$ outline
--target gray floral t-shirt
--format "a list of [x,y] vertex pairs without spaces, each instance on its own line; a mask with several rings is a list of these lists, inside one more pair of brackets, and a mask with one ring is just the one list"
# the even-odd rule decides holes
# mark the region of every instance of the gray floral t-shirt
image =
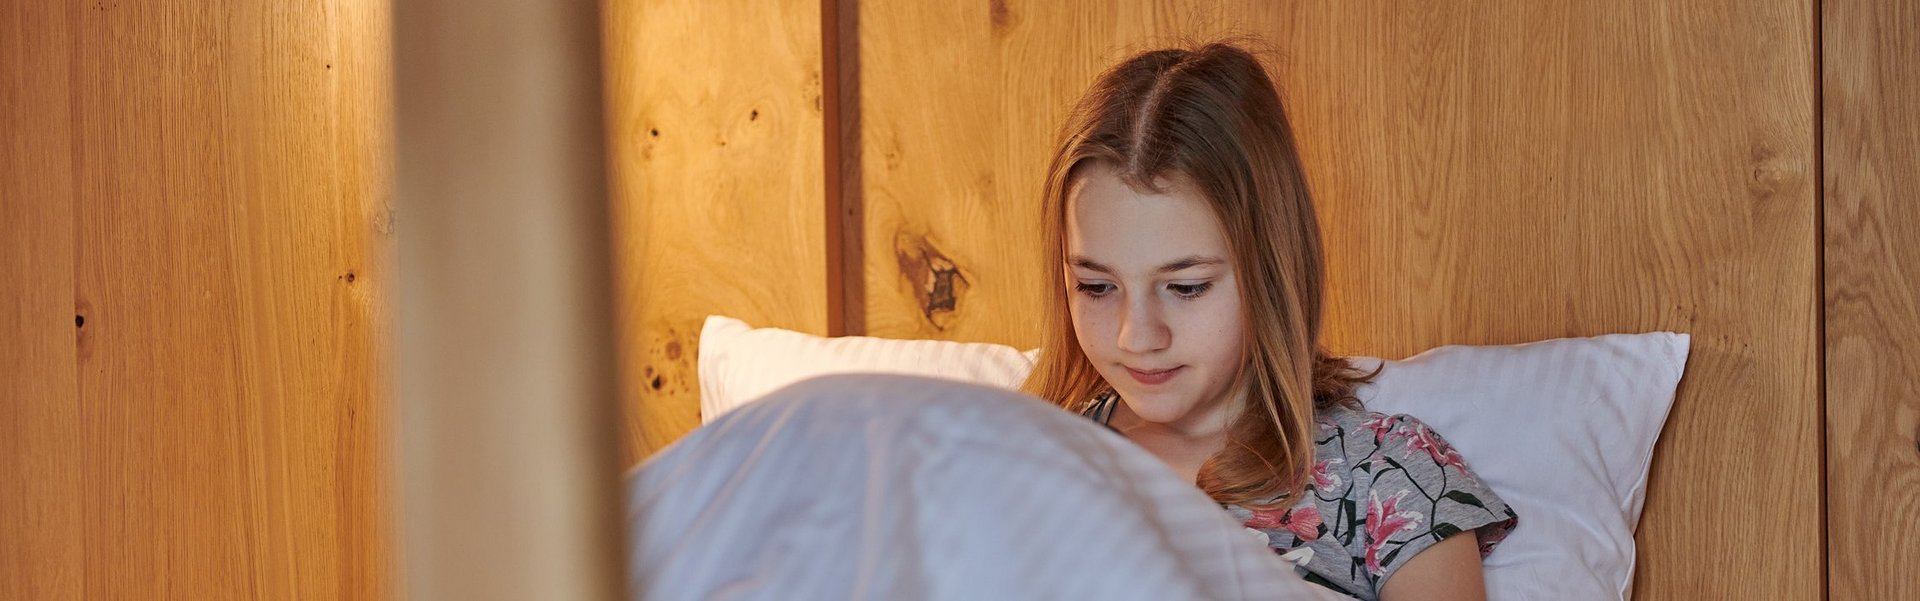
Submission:
[[[1234,505],[1224,506],[1236,519],[1265,538],[1268,546],[1295,564],[1307,580],[1360,599],[1375,600],[1387,579],[1419,552],[1458,532],[1474,531],[1483,558],[1518,524],[1515,512],[1473,474],[1457,451],[1434,431],[1412,416],[1382,414],[1343,404],[1320,411],[1316,417],[1315,462],[1302,499],[1285,509],[1251,510]],[[1110,392],[1096,398],[1083,414],[1106,424],[1117,398]]]

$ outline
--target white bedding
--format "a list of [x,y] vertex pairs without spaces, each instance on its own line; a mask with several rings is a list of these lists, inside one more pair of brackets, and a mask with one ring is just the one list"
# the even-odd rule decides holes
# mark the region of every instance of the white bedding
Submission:
[[1051,599],[1151,600],[1184,599],[1341,599],[1305,581],[1194,486],[1181,480],[1149,454],[1096,424],[1017,393],[962,383],[905,376],[850,375],[802,381],[699,429],[639,467],[628,479],[631,592],[644,600]]

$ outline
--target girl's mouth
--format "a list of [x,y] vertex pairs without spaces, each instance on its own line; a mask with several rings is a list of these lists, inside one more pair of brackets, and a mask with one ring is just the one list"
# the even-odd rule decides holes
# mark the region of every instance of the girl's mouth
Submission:
[[1126,366],[1127,371],[1136,381],[1146,385],[1156,385],[1164,383],[1181,373],[1185,366],[1176,367],[1157,370],[1138,370]]

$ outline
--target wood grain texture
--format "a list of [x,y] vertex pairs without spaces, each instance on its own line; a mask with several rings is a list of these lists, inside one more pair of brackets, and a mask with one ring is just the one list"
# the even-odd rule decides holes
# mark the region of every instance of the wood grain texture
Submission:
[[821,65],[827,85],[823,88],[823,118],[825,185],[825,232],[827,263],[828,334],[832,336],[861,335],[865,333],[865,236],[859,152],[860,123],[859,119],[858,4],[857,0],[821,0],[822,52]]
[[717,312],[758,324],[826,334],[827,315],[820,5],[796,0],[771,2],[676,0],[652,2],[614,0],[604,7],[611,168],[623,395],[628,412],[629,461],[639,461],[698,425],[697,340],[703,318]]
[[392,579],[385,358],[380,349],[386,329],[388,46],[384,4],[319,1],[269,6],[238,2],[12,3],[4,10],[7,149],[3,197],[7,246],[2,322],[6,324],[4,477],[0,596],[11,599],[386,599]]
[[1342,350],[1399,356],[1447,343],[1494,344],[1612,332],[1674,330],[1694,335],[1690,364],[1657,450],[1638,536],[1635,599],[1813,599],[1822,593],[1817,553],[1784,553],[1818,539],[1819,436],[1811,6],[1801,2],[1708,5],[1627,2],[1359,15],[1309,20],[1294,31],[1355,30],[1358,22],[1385,30],[1336,40],[1284,67],[1302,122],[1326,127],[1305,137],[1323,204],[1333,265],[1331,339]]
[[[866,233],[868,334],[1036,344],[1036,324],[1023,318],[1041,288],[1035,221],[1048,148],[1069,104],[1101,69],[1133,51],[1181,40],[1243,34],[1260,35],[1289,106],[1319,203],[1331,261],[1329,338],[1336,351],[1399,358],[1440,344],[1497,344],[1614,332],[1669,330],[1693,333],[1693,357],[1658,451],[1641,529],[1636,599],[1815,598],[1821,593],[1820,559],[1805,549],[1820,537],[1818,376],[1813,9],[1805,0],[1673,4],[1643,0],[1613,3],[1176,3],[1172,2],[1024,3],[869,2],[860,4],[861,144]],[[952,263],[947,297],[925,266],[934,255]]]
[[84,328],[76,325],[75,300],[73,179],[70,174],[69,51],[72,37],[66,9],[52,3],[9,3],[0,9],[0,132],[0,209],[0,483],[0,551],[0,599],[80,600],[84,591],[86,516],[79,505],[87,487],[78,442],[84,429],[77,381],[78,341]]
[[1894,0],[1828,0],[1822,3],[1822,38],[1826,381],[1829,598],[1836,599],[1920,599],[1920,581],[1913,573],[1920,560],[1920,346],[1920,221],[1920,103],[1920,5]]

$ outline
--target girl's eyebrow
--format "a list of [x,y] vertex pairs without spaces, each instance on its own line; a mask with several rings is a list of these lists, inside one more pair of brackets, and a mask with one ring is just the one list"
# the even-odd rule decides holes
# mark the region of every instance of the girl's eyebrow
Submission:
[[[1225,264],[1224,260],[1216,257],[1195,255],[1178,259],[1163,265],[1156,270],[1157,273],[1171,273],[1198,266]],[[1070,259],[1070,264],[1074,266],[1111,275],[1116,272],[1111,268],[1081,255],[1073,255]]]
[[1161,273],[1171,273],[1194,267],[1206,265],[1220,265],[1226,262],[1222,259],[1216,257],[1195,255],[1178,259],[1161,266],[1156,272]]

